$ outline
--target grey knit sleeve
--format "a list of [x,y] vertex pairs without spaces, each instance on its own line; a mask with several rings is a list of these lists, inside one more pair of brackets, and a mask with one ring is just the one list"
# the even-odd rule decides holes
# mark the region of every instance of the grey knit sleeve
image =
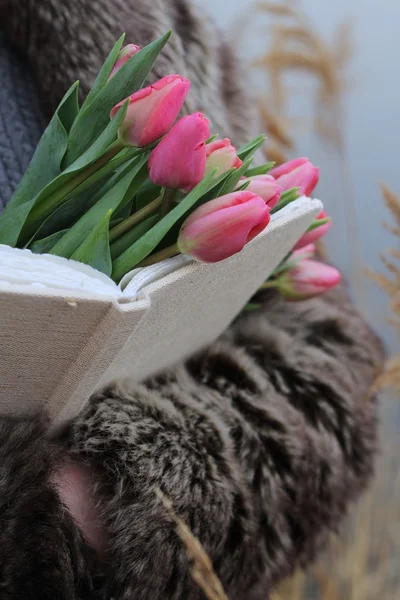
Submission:
[[231,600],[264,599],[278,581],[312,558],[328,533],[336,528],[352,500],[358,496],[371,474],[376,432],[375,403],[367,394],[381,357],[378,343],[363,321],[338,292],[336,298],[328,297],[298,304],[287,304],[274,297],[266,299],[261,311],[239,318],[225,336],[204,352],[174,370],[143,385],[116,385],[96,396],[70,428],[68,435],[71,456],[90,465],[96,474],[98,506],[107,529],[111,570],[108,593],[122,600],[158,598],[179,600],[203,597],[190,577],[187,555],[164,508],[159,504],[153,488],[159,488],[171,499],[175,510],[204,545]]

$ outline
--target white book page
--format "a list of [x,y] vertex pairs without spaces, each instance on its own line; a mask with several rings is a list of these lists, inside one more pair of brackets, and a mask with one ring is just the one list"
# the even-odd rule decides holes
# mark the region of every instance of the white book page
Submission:
[[107,276],[91,267],[78,262],[47,254],[39,255],[27,250],[16,249],[0,244],[0,291],[24,291],[39,294],[45,294],[49,291],[56,291],[59,295],[78,296],[89,296],[98,298],[117,299],[122,296],[121,289]]

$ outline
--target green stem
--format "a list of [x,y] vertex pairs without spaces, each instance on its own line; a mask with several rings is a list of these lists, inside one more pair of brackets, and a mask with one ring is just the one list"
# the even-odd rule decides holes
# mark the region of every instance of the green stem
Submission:
[[307,230],[307,232],[309,232],[323,225],[328,223],[331,220],[330,217],[326,217],[328,218],[314,220],[313,222]]
[[160,219],[161,219],[167,215],[170,211],[175,197],[177,192],[173,189],[165,188],[164,191],[161,205],[160,214]]
[[249,303],[244,307],[243,311],[248,312],[253,312],[258,310],[261,308],[261,304],[255,303]]
[[91,187],[101,179],[105,177],[130,160],[134,158],[139,155],[138,149],[134,148],[128,150],[128,152],[119,154],[109,162],[104,165],[70,193],[66,199],[68,199],[74,194],[80,194],[82,193]]
[[275,288],[279,287],[279,285],[277,281],[266,281],[260,288],[261,290],[266,289]]
[[139,263],[136,267],[143,267],[151,265],[160,262],[164,260],[180,253],[177,243],[176,243],[148,257]]
[[110,232],[110,243],[114,241],[130,230],[139,223],[154,212],[161,206],[163,194],[160,195],[160,196],[151,202],[146,206],[137,212],[126,219],[121,223],[114,227]]

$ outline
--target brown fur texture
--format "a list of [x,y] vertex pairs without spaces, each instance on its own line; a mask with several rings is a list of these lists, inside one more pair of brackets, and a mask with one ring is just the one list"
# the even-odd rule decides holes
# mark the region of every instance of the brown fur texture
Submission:
[[81,84],[82,98],[87,93],[102,63],[118,37],[125,31],[127,40],[143,46],[172,28],[173,37],[156,63],[150,79],[152,81],[169,73],[179,73],[190,78],[192,89],[185,110],[203,110],[212,121],[213,131],[230,136],[236,144],[244,143],[251,138],[254,114],[243,84],[245,79],[234,53],[221,34],[190,2],[182,0],[67,0],[0,0],[0,23],[6,23],[8,37],[29,58],[40,90],[43,103],[49,114],[53,112],[64,93],[74,80],[79,79]]
[[344,311],[319,299],[300,305],[286,305],[271,298],[260,313],[240,318],[225,336],[204,353],[189,360],[186,364],[144,385],[125,384],[108,389],[92,399],[89,406],[67,431],[71,456],[92,466],[98,481],[95,491],[104,522],[108,524],[109,559],[113,567],[106,592],[124,600],[156,598],[182,599],[203,597],[188,573],[187,554],[174,534],[174,527],[156,497],[152,486],[158,486],[172,501],[176,511],[205,546],[230,600],[265,599],[276,583],[299,565],[311,560],[331,530],[335,530],[349,504],[364,487],[372,472],[371,459],[375,449],[375,404],[365,396],[378,358],[370,333],[353,310]]
[[0,535],[0,600],[55,600],[74,600],[80,598],[91,598],[93,587],[91,572],[94,564],[93,553],[86,545],[81,534],[50,483],[51,476],[56,470],[62,459],[60,448],[46,438],[48,422],[41,418],[27,420],[23,419],[1,418],[0,423],[0,516],[1,520]]
[[[376,442],[376,406],[367,394],[382,356],[379,342],[354,309],[342,289],[320,298],[295,305],[286,303],[273,294],[260,294],[261,310],[238,318],[225,335],[207,350],[156,379],[140,384],[122,382],[94,396],[78,418],[51,442],[41,422],[3,420],[0,441],[0,516],[5,529],[0,534],[0,598],[62,598],[73,600],[92,597],[94,585],[100,588],[94,597],[118,600],[196,600],[204,597],[189,575],[187,555],[169,517],[153,491],[157,486],[170,498],[177,514],[187,523],[209,554],[230,600],[265,600],[278,581],[313,558],[330,531],[336,529],[348,507],[365,486],[371,474]],[[176,71],[188,75],[194,84],[190,102],[211,117],[217,130],[239,143],[250,136],[246,97],[233,53],[213,28],[184,0],[0,0],[0,16],[13,42],[29,56],[46,106],[51,110],[72,80],[79,76],[86,91],[107,51],[124,29],[128,40],[142,45],[172,26],[176,33],[171,49],[167,50],[152,77]],[[96,482],[93,491],[108,540],[104,565],[94,564],[80,533],[49,483],[63,450],[71,458],[91,468]],[[27,530],[26,515],[36,517],[40,508],[40,518]],[[94,579],[99,570],[103,578]]]

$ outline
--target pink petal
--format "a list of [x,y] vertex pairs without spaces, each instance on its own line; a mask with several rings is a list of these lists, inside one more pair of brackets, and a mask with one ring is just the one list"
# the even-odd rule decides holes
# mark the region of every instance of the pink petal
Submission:
[[309,158],[301,157],[299,158],[293,159],[282,164],[276,167],[269,171],[269,174],[276,179],[292,171],[305,163],[309,162]]

